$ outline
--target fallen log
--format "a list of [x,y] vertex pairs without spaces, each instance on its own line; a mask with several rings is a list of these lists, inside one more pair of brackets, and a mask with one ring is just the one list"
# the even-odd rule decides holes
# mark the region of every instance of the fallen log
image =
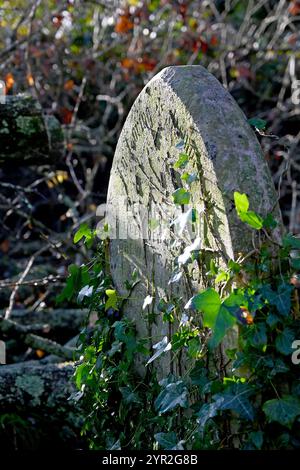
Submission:
[[72,407],[72,405],[68,400],[71,394],[76,390],[71,378],[74,372],[74,363],[65,363],[44,365],[40,365],[39,361],[27,361],[25,362],[9,365],[4,365],[0,367],[0,409],[4,406],[6,410],[9,405],[14,407],[21,406],[37,407],[37,406],[53,408],[59,405],[66,407]]
[[74,371],[74,363],[41,365],[39,361],[29,361],[0,367],[0,414],[1,418],[0,435],[1,446],[11,450],[24,450],[54,449],[61,445],[65,448],[81,448],[85,445],[80,436],[80,432],[83,422],[83,413],[80,405],[80,401],[75,403],[70,397],[76,390],[72,378]]
[[31,95],[18,95],[14,96],[6,96],[4,102],[0,102],[0,163],[11,163],[20,162],[26,164],[38,163],[43,164],[49,163],[57,159],[62,154],[64,137],[60,124],[54,116],[44,116],[40,104]]
[[6,335],[11,338],[16,338],[24,342],[28,346],[36,350],[43,350],[44,352],[58,356],[68,360],[73,360],[77,355],[76,351],[72,348],[65,346],[63,346],[54,341],[50,339],[39,336],[35,334],[31,333],[32,329],[29,325],[27,326],[21,325],[11,320],[0,317],[0,331]]
[[[31,325],[35,324],[42,325],[48,325],[51,332],[59,332],[63,330],[70,331],[75,333],[78,332],[87,316],[89,310],[85,309],[46,309],[38,311],[31,311],[24,309],[13,309],[9,318],[23,325]],[[0,311],[0,316],[4,316],[5,311]]]

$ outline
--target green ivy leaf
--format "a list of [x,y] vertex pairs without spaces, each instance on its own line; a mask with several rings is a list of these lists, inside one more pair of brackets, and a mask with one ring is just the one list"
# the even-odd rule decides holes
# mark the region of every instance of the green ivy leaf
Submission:
[[223,304],[226,308],[233,307],[247,306],[248,304],[247,300],[243,294],[233,292],[224,300]]
[[263,226],[268,229],[272,229],[271,230],[277,227],[278,223],[277,222],[274,218],[272,214],[268,214],[263,220]]
[[165,450],[184,450],[184,448],[182,444],[184,441],[179,441],[175,432],[170,432],[168,433],[155,433],[154,437],[160,446]]
[[153,349],[157,350],[156,351],[151,358],[147,361],[146,365],[150,364],[152,362],[164,353],[172,349],[172,345],[168,340],[167,336],[165,336],[161,341],[154,345],[153,344]]
[[300,251],[300,238],[297,238],[291,234],[287,234],[283,239],[283,247],[286,248],[299,249]]
[[185,308],[191,308],[199,311],[204,314],[204,326],[212,328],[214,327],[215,323],[216,316],[219,311],[221,304],[221,300],[219,295],[214,289],[210,288],[192,297],[188,303]]
[[215,283],[217,284],[221,282],[227,282],[230,278],[230,274],[227,272],[223,270],[220,270],[218,274],[215,279]]
[[81,389],[81,386],[85,383],[86,379],[88,376],[90,371],[90,367],[89,364],[85,363],[81,363],[76,369],[75,376],[75,382],[78,389]]
[[176,169],[180,169],[185,168],[189,160],[189,156],[188,155],[184,153],[180,153],[179,157],[175,164],[174,163],[174,168]]
[[247,195],[238,192],[234,192],[234,200],[237,213],[241,221],[258,230],[263,227],[263,219],[259,215],[252,211],[249,211],[249,201]]
[[74,236],[73,240],[75,244],[79,242],[84,236],[85,238],[85,243],[93,238],[93,233],[89,227],[86,223],[82,223],[79,228],[74,235]]
[[218,415],[219,407],[220,406],[223,400],[221,399],[211,403],[207,403],[203,404],[199,411],[196,415],[198,417],[197,422],[199,426],[199,430],[200,434],[203,434],[206,425],[208,421]]
[[289,428],[291,428],[295,420],[300,414],[300,399],[290,396],[286,396],[283,398],[270,400],[264,403],[263,410],[269,422],[277,422]]
[[266,322],[270,327],[272,329],[279,323],[280,319],[277,315],[273,313],[269,313],[267,317]]
[[236,322],[236,318],[230,313],[228,309],[223,306],[219,295],[214,289],[210,288],[196,295],[190,299],[185,308],[191,308],[203,313],[203,326],[213,329],[213,335],[209,341],[209,346],[214,349],[223,339],[228,329],[232,327]]
[[133,403],[141,404],[142,403],[140,398],[138,394],[132,390],[129,386],[125,386],[127,387],[120,387],[119,389],[122,395],[122,397],[124,401],[127,405]]
[[249,207],[249,201],[247,196],[248,195],[237,192],[234,192],[234,200],[236,209],[238,213],[245,213],[248,211]]
[[291,306],[291,294],[293,290],[293,286],[289,284],[285,283],[281,283],[278,288],[277,291],[273,291],[270,286],[266,285],[259,289],[265,299],[272,305],[276,307],[279,313],[283,316],[287,316],[290,314]]
[[183,188],[178,188],[173,194],[173,199],[175,204],[183,205],[188,204],[189,204],[190,198],[190,192],[187,191]]
[[247,211],[249,212],[242,213],[242,212],[238,214],[242,222],[246,223],[253,228],[259,230],[263,227],[263,219],[253,211]]
[[200,350],[201,352],[201,344],[199,338],[193,338],[188,341],[188,347],[187,352],[188,356],[192,358],[197,358],[199,355]]
[[198,175],[195,173],[188,173],[186,172],[182,174],[181,179],[187,184],[190,186],[192,183],[198,180]]
[[254,421],[254,410],[253,406],[249,400],[249,397],[254,394],[254,390],[246,383],[239,382],[232,385],[226,390],[219,394],[214,395],[213,398],[219,402],[219,410],[231,410],[239,414],[243,418],[250,421]]
[[167,384],[165,388],[161,391],[154,404],[155,405],[155,409],[161,413],[164,413],[173,409],[178,406],[184,408],[188,408],[188,391],[186,386],[183,381],[179,380],[179,381]]
[[288,355],[292,354],[293,350],[292,348],[292,344],[295,338],[295,334],[293,330],[292,329],[287,327],[282,332],[278,334],[275,341],[275,345],[277,350],[284,355]]
[[90,278],[87,267],[83,266],[78,267],[77,265],[71,264],[68,268],[69,275],[66,281],[66,284],[62,292],[57,296],[56,301],[58,304],[66,300],[70,301],[80,290],[85,285],[89,284]]
[[297,271],[299,271],[300,269],[300,258],[292,258],[291,260],[291,264],[292,268],[296,270]]
[[118,298],[117,293],[115,290],[111,289],[107,289],[105,292],[108,298],[105,304],[105,308],[106,312],[109,308],[112,308],[116,310],[118,310]]
[[245,337],[246,337],[248,342],[254,347],[262,350],[267,343],[267,340],[266,325],[262,323],[259,323],[249,326],[246,332]]
[[250,434],[250,438],[255,447],[259,450],[260,450],[263,444],[263,432],[261,431],[257,431],[255,432],[251,432]]
[[267,123],[268,122],[263,119],[254,117],[254,118],[249,119],[248,122],[249,124],[259,130],[264,130],[266,127]]
[[232,328],[236,322],[236,319],[225,307],[221,306],[215,319],[215,323],[212,328],[213,334],[208,343],[209,347],[213,349],[217,347],[223,339],[228,329]]

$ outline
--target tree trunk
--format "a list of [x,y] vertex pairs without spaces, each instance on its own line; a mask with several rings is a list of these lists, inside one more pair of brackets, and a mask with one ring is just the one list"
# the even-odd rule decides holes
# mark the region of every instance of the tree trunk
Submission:
[[62,154],[63,142],[63,133],[59,123],[54,116],[43,116],[42,110],[39,104],[32,96],[24,95],[18,95],[16,96],[5,96],[5,103],[0,103],[0,163],[9,163],[22,162],[26,164],[39,163],[46,164],[56,159]]

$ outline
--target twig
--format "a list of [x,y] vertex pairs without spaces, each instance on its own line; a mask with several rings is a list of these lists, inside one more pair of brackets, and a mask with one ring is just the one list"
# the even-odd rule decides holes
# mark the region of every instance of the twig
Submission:
[[5,319],[7,319],[10,317],[14,304],[16,295],[20,286],[29,272],[36,258],[44,251],[49,247],[47,246],[46,246],[37,251],[34,255],[32,255],[27,264],[21,276],[18,281],[17,281],[13,290],[10,297],[8,309],[7,307],[5,314]]
[[52,276],[54,275],[50,275],[43,278],[36,279],[20,282],[21,281],[0,280],[0,288],[15,287],[16,285],[20,286],[27,285],[45,285],[50,282],[55,282],[58,280],[63,280],[67,277],[63,275]]

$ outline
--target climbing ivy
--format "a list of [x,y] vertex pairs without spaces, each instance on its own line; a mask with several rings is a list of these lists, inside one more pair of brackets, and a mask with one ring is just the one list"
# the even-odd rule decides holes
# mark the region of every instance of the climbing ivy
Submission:
[[[197,293],[184,305],[181,299],[160,299],[156,309],[164,321],[179,325],[171,338],[164,337],[149,350],[147,341],[137,338],[134,324],[122,315],[122,309],[138,280],[136,272],[125,283],[128,295],[122,298],[116,291],[109,273],[107,253],[108,240],[104,237],[98,244],[94,259],[87,265],[79,267],[71,266],[66,286],[60,297],[69,300],[74,297],[96,317],[93,327],[89,317],[80,335],[78,348],[82,356],[76,368],[75,379],[78,390],[73,399],[80,400],[86,411],[86,418],[82,432],[88,439],[92,449],[223,449],[227,448],[254,449],[287,449],[300,447],[300,349],[300,316],[298,292],[300,285],[300,240],[290,234],[283,236],[282,242],[272,241],[277,224],[271,213],[264,218],[250,210],[247,195],[235,192],[233,196],[237,217],[259,234],[257,246],[250,253],[221,265],[212,259],[206,276],[209,281],[207,288]],[[155,362],[168,351],[188,357],[191,367],[180,376],[169,375],[157,381],[155,373]],[[188,156],[182,152],[173,167],[181,172],[182,186],[173,193],[174,205],[190,204],[191,199],[191,185],[196,179],[186,171]],[[182,269],[202,257],[200,238],[195,238],[174,260],[174,272],[169,282],[176,283],[182,276]],[[225,351],[226,363],[214,365],[222,344],[223,350],[228,332],[235,332],[237,339],[234,347]],[[95,239],[95,232],[83,225],[75,235],[74,242],[83,242],[90,247]],[[178,222],[182,233],[190,219],[193,223],[199,215],[194,207],[190,206]],[[136,374],[137,358],[145,357],[143,376]],[[148,295],[144,301],[144,309],[154,300]]]

